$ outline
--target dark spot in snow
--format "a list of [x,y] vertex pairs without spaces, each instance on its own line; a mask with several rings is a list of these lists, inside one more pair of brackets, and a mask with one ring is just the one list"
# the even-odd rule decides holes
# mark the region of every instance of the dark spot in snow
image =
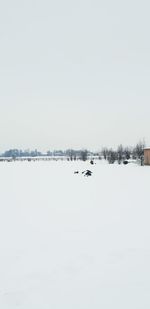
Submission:
[[129,163],[126,159],[125,161],[123,161],[124,166],[125,165]]
[[86,177],[91,176],[92,176],[92,171],[88,170],[84,171],[81,173],[85,175],[83,176],[88,176]]

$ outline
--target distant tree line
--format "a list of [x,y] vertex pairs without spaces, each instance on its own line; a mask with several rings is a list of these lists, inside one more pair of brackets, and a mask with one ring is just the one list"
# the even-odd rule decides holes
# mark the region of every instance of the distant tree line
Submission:
[[2,157],[7,157],[15,159],[15,158],[24,157],[39,157],[43,156],[54,157],[64,157],[71,161],[79,159],[83,161],[85,161],[90,157],[96,157],[95,156],[100,159],[104,159],[108,161],[109,164],[113,164],[114,162],[118,162],[118,164],[120,164],[126,160],[130,160],[131,159],[135,160],[139,160],[142,165],[143,160],[145,143],[143,141],[139,141],[134,147],[124,147],[121,143],[116,149],[104,147],[101,151],[97,152],[92,152],[85,149],[76,150],[72,149],[62,150],[55,150],[51,151],[49,150],[45,153],[43,153],[37,150],[38,149],[32,150],[25,150],[11,149],[6,151],[0,155]]
[[135,147],[123,147],[123,145],[122,144],[118,146],[117,150],[110,149],[105,147],[106,148],[103,148],[101,153],[104,159],[108,161],[108,163],[112,164],[117,161],[119,165],[120,164],[124,161],[132,159],[135,160],[139,160],[142,166],[143,163],[144,153],[145,142],[143,141],[139,141],[136,145]]
[[65,157],[71,160],[82,159],[80,160],[86,161],[89,155],[95,154],[85,149],[79,150],[68,149],[64,151],[60,150],[48,151],[45,153],[43,153],[37,150],[32,151],[28,150],[23,151],[23,150],[14,149],[10,149],[1,154],[0,156],[3,157],[13,158],[13,159],[21,157],[39,157],[43,156],[54,157]]
[[9,157],[13,158],[20,157],[34,157],[41,156],[42,154],[42,153],[36,150],[32,151],[26,150],[24,151],[16,149],[12,149],[8,150],[1,154],[1,157]]

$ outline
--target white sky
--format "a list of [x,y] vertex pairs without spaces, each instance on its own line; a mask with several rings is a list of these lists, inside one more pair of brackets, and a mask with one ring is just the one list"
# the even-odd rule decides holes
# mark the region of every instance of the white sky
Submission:
[[99,149],[103,146],[115,146],[121,143],[126,144],[134,144],[145,137],[146,144],[150,144],[150,123],[149,119],[150,113],[150,87],[149,83],[150,71],[150,42],[149,38],[150,20],[149,16],[150,8],[149,1],[128,0],[124,1],[116,0],[78,0],[74,1],[68,0],[6,0],[0,2],[0,115],[0,150],[17,147],[24,149],[29,148],[43,150],[58,148],[77,148],[86,147],[90,149]]

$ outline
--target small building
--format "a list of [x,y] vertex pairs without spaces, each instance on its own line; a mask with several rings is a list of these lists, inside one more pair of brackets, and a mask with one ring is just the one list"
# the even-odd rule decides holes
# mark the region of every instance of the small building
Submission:
[[144,165],[150,165],[150,147],[146,148],[144,150]]

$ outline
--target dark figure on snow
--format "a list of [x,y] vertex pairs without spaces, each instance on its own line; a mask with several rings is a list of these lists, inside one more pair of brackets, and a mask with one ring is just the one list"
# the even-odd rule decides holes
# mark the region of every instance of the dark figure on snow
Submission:
[[87,176],[88,178],[88,176],[92,176],[92,172],[89,170],[87,170],[81,173],[85,175],[83,176]]

